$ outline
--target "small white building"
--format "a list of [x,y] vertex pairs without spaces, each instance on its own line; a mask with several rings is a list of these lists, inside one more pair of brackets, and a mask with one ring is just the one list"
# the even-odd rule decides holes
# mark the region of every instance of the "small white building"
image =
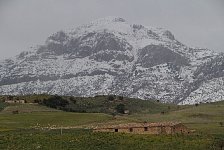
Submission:
[[5,103],[17,103],[24,104],[25,102],[25,100],[5,100]]

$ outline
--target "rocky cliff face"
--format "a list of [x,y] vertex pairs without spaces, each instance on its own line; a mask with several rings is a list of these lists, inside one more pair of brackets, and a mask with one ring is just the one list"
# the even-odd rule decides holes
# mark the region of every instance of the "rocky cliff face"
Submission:
[[179,104],[191,104],[200,102],[215,101],[222,100],[224,95],[223,89],[224,71],[224,62],[223,55],[219,54],[207,49],[191,48],[177,41],[171,32],[160,28],[152,28],[141,25],[130,25],[123,18],[109,17],[108,18],[100,19],[67,32],[61,31],[54,34],[47,38],[46,43],[27,52],[23,52],[12,59],[3,60],[0,64],[0,94],[17,94],[44,93],[64,95],[87,96],[93,96],[99,94],[110,94],[123,95],[131,97],[136,97],[144,99],[158,99],[164,102],[171,102]]

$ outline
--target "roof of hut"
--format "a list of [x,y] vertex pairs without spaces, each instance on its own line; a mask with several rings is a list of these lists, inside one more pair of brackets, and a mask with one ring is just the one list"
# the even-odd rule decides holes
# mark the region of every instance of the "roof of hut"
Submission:
[[174,126],[178,124],[180,124],[180,122],[158,122],[156,123],[129,123],[125,124],[109,125],[101,125],[94,128],[95,129],[112,129],[119,128],[117,129],[122,128],[137,128],[146,127],[150,127],[165,126]]

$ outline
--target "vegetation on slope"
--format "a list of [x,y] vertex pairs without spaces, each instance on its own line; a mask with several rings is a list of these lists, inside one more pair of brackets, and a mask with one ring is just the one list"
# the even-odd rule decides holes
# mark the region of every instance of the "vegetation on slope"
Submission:
[[110,96],[105,96],[85,97],[87,98],[81,97],[66,97],[52,96],[47,99],[45,99],[39,103],[53,108],[58,108],[66,111],[75,112],[80,112],[97,113],[101,113],[114,114],[119,113],[121,114],[125,112],[125,110],[128,110],[129,114],[138,113],[155,113],[172,111],[178,109],[180,109],[180,106],[178,106],[171,104],[163,104],[159,102],[153,101],[148,101],[139,99],[129,98],[126,97],[109,95]]
[[17,96],[11,96],[11,99],[22,99],[26,101],[26,103],[38,103],[45,106],[62,110],[72,112],[79,112],[96,113],[100,113],[115,114],[120,113],[120,114],[124,113],[125,109],[129,111],[129,114],[140,113],[158,113],[162,112],[164,113],[182,108],[183,107],[172,104],[165,104],[161,103],[158,101],[148,100],[144,100],[119,96],[112,95],[104,96],[104,95],[92,97],[79,97],[65,96],[51,95],[43,94],[39,95],[33,94],[35,95]]
[[3,109],[1,113],[5,113],[12,114],[12,113],[17,111],[19,113],[25,113],[40,112],[50,112],[61,111],[59,110],[47,107],[42,105],[37,104],[33,103],[35,104],[27,104],[29,103],[21,104],[9,104],[3,103],[6,105],[4,109]]

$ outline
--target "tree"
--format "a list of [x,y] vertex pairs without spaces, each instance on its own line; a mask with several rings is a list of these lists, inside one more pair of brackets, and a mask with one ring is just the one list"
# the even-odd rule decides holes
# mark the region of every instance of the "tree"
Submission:
[[123,96],[118,96],[119,101],[120,100],[123,100]]
[[8,96],[8,100],[13,100],[13,96],[9,95],[11,96]]
[[125,105],[123,104],[118,104],[115,109],[116,109],[117,112],[123,114],[124,114],[125,109]]
[[77,102],[75,98],[71,96],[69,99],[72,103],[73,101],[73,104],[77,104],[75,103]]
[[56,108],[60,108],[60,109],[64,107],[69,104],[69,102],[61,97],[61,96],[56,95],[51,97],[47,99],[45,99],[43,100],[43,104],[49,107]]
[[166,112],[162,111],[161,114],[164,115],[165,113]]
[[36,100],[35,98],[34,103],[41,103],[41,100],[37,99]]
[[109,95],[107,99],[110,101],[113,101],[115,99],[113,95]]
[[13,114],[19,114],[19,111],[17,110],[12,111]]

